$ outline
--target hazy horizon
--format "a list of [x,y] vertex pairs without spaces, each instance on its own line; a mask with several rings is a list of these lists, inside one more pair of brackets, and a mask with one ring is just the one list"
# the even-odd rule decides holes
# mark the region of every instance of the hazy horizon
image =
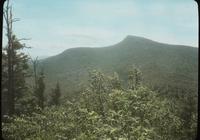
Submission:
[[[166,0],[161,2],[156,0],[151,2],[146,0],[139,0],[133,1],[129,0],[109,1],[104,0],[100,1],[94,0],[85,0],[69,1],[61,0],[55,3],[53,0],[49,0],[48,4],[44,1],[35,0],[33,1],[20,0],[22,1],[11,0],[13,7],[13,14],[15,18],[21,18],[19,22],[14,23],[14,32],[18,38],[31,38],[31,40],[23,41],[28,46],[32,47],[32,49],[26,50],[32,57],[46,57],[58,54],[69,48],[82,47],[103,47],[112,45],[117,43],[124,39],[127,35],[131,35],[143,37],[156,41],[169,44],[184,45],[198,47],[198,8],[196,2],[192,0]],[[4,46],[6,42],[6,40],[4,36]]]

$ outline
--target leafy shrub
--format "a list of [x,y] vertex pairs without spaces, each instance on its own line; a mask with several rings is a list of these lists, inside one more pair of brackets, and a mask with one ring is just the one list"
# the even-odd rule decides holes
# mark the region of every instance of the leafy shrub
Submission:
[[[36,140],[53,140],[58,139],[63,140],[67,139],[78,140],[128,140],[128,139],[135,140],[181,140],[189,138],[183,134],[187,131],[184,128],[184,121],[178,114],[177,116],[178,109],[177,105],[167,98],[163,98],[157,93],[141,85],[136,88],[138,89],[131,89],[125,90],[122,88],[111,88],[107,82],[110,82],[102,74],[95,72],[92,80],[92,85],[82,93],[79,99],[70,101],[65,101],[64,105],[47,107],[30,115],[30,114],[12,117],[2,124],[3,137],[6,139],[11,139],[19,140],[23,139]],[[191,137],[195,137],[196,123],[196,115],[192,114],[192,124],[189,132]]]

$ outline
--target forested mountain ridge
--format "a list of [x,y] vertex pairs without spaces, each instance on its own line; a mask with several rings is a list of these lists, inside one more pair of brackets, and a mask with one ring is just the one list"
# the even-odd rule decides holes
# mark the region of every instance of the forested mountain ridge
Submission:
[[[4,104],[4,111],[2,127],[3,135],[5,139],[72,139],[136,139],[140,140],[147,139],[160,139],[167,140],[171,139],[184,140],[192,140],[196,136],[197,120],[197,94],[196,90],[197,86],[197,49],[191,47],[170,45],[163,44],[142,38],[129,36],[118,44],[109,47],[99,48],[82,48],[70,49],[56,56],[38,61],[37,59],[31,59],[33,71],[29,71],[28,59],[22,59],[17,68],[21,71],[15,74],[16,84],[22,84],[15,87],[15,98],[13,115],[8,112],[6,108],[11,102],[6,100],[7,90],[7,80],[6,75],[7,61],[4,61],[3,90]],[[17,41],[13,43],[16,47],[24,47]],[[28,87],[25,78],[30,80],[32,87]],[[6,53],[3,53],[3,59],[6,60]],[[20,76],[27,73],[27,77]],[[23,89],[18,92],[21,87],[23,84]],[[39,65],[43,69],[37,69]],[[44,90],[48,94],[44,96]],[[146,85],[150,86],[152,89],[148,88]],[[60,95],[64,95],[62,99]]]
[[[18,19],[14,18],[12,1],[7,0],[3,12],[5,23],[5,33],[6,43],[2,50],[1,111],[2,138],[6,140],[24,140],[22,139],[34,140],[101,140],[192,140],[196,138],[197,134],[198,111],[197,76],[197,48],[180,45],[173,45],[161,43],[141,37],[133,36],[128,36],[123,40],[115,45],[98,48],[77,48],[69,49],[58,55],[48,58],[40,57],[32,58],[24,49],[31,48],[21,41],[26,40],[26,35],[22,38],[18,38],[18,32],[13,31],[13,25]],[[47,43],[46,50],[49,51],[48,44],[52,44],[62,40],[60,37],[48,41],[40,36],[38,42],[42,41],[35,49],[31,51],[32,56],[37,49],[44,57],[46,53],[42,53],[40,45]],[[76,36],[78,32],[86,30],[79,25],[73,24],[70,19],[70,25],[73,25],[79,31],[71,29],[68,33],[73,32],[77,38],[77,43],[82,44],[85,39],[81,40],[83,36]],[[93,35],[97,30],[97,35],[106,33],[99,25],[97,29],[89,27],[88,33]],[[54,25],[53,28],[68,29],[68,24],[62,26],[64,27]],[[41,30],[41,34],[49,34],[52,30]],[[70,42],[71,35],[66,35],[66,45]],[[78,21],[76,17],[72,20]],[[85,37],[89,39],[90,37],[86,35]]]
[[164,86],[173,87],[184,90],[184,89],[189,87],[192,91],[196,91],[197,83],[197,77],[198,71],[197,67],[198,63],[198,49],[194,47],[187,46],[181,45],[173,45],[161,43],[144,38],[135,36],[128,35],[125,39],[118,43],[114,45],[106,47],[96,48],[76,48],[68,49],[62,53],[58,55],[41,60],[41,65],[44,69],[46,75],[47,87],[53,85],[55,81],[60,81],[62,87],[65,94],[77,92],[85,85],[87,85],[88,81],[88,71],[94,69],[98,69],[106,73],[110,74],[114,71],[116,71],[122,79],[123,79],[122,83],[125,85],[127,84],[123,82],[127,80],[127,70],[131,65],[135,65],[137,67],[142,71],[145,84],[157,87],[162,87]]

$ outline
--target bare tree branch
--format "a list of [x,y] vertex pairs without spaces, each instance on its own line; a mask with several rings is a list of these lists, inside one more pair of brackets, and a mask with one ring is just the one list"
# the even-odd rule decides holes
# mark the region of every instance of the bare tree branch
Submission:
[[31,38],[20,38],[22,39],[17,39],[17,41],[27,40],[31,40]]

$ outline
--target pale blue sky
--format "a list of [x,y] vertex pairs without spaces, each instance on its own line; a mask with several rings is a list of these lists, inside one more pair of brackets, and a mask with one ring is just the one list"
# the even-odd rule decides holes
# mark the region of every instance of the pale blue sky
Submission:
[[[31,56],[50,56],[55,55],[69,48],[78,47],[100,47],[107,46],[118,43],[128,35],[133,35],[145,37],[157,41],[172,44],[178,44],[189,45],[195,47],[198,45],[198,8],[196,3],[192,0],[57,0],[55,3],[55,0],[12,0],[14,16],[21,19],[21,21],[14,23],[14,31],[18,38],[31,38],[31,40],[24,42],[33,48],[28,50]],[[4,38],[4,45],[6,40]]]

